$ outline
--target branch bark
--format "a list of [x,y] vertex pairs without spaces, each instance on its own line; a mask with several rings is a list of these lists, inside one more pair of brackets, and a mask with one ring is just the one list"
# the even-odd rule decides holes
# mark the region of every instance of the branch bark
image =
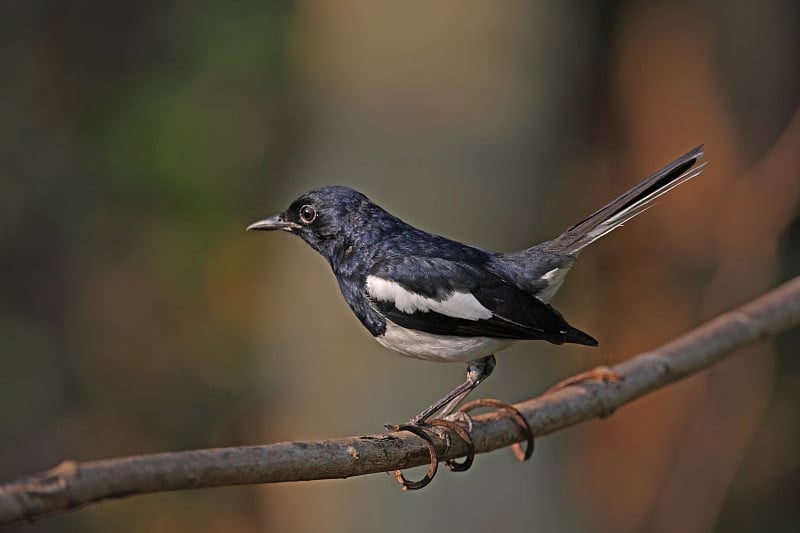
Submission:
[[[0,485],[0,525],[55,514],[101,500],[166,491],[244,484],[340,478],[389,471],[427,464],[430,457],[426,443],[414,434],[400,432],[365,436],[153,454],[80,463],[66,461],[51,470]],[[800,281],[798,277],[743,306],[725,314],[658,348],[639,355],[611,368],[623,381],[612,383],[585,383],[551,391],[539,397],[516,404],[538,437],[591,419],[610,415],[618,408],[639,397],[711,366],[739,347],[773,336],[800,323]],[[476,416],[472,436],[477,454],[508,446],[524,439],[519,427],[501,412]],[[462,457],[467,450],[459,438],[453,438],[450,447],[443,439],[433,439],[441,460]]]

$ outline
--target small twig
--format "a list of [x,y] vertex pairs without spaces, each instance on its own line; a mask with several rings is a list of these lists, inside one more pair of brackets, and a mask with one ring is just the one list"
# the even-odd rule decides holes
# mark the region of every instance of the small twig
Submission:
[[[0,525],[57,513],[102,500],[155,492],[230,485],[339,478],[389,471],[427,464],[430,458],[427,443],[417,436],[402,432],[347,438],[165,453],[79,463],[67,461],[49,471],[0,485]],[[660,347],[610,368],[623,380],[609,383],[582,383],[551,391],[541,397],[515,404],[538,437],[594,418],[607,416],[623,405],[645,394],[709,367],[737,348],[769,337],[800,323],[800,278],[795,278],[772,291]],[[476,417],[471,435],[476,453],[483,453],[525,440],[519,425],[501,411]],[[466,449],[461,439],[454,439],[451,446],[434,436],[435,449],[441,461],[464,456]]]

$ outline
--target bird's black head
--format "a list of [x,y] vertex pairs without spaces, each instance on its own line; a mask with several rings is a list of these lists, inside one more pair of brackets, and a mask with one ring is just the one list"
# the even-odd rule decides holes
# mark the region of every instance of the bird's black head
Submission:
[[283,230],[297,235],[331,262],[338,256],[347,251],[355,237],[369,217],[370,213],[376,209],[382,211],[373,204],[362,194],[352,189],[341,186],[326,186],[309,192],[299,197],[281,214],[258,221],[248,226],[246,230]]

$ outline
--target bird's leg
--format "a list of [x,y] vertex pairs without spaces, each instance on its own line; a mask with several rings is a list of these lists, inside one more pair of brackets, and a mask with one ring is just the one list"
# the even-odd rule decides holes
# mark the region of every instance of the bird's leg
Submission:
[[458,386],[445,396],[411,419],[409,423],[413,425],[417,425],[422,423],[438,412],[441,418],[451,413],[465,397],[491,374],[496,365],[495,357],[490,355],[468,363],[466,378],[465,382]]
[[[416,490],[424,487],[432,480],[436,473],[439,460],[431,436],[426,433],[422,425],[432,416],[437,413],[444,417],[456,408],[467,395],[490,375],[496,365],[495,357],[491,355],[468,363],[466,381],[454,389],[444,397],[437,401],[407,423],[394,426],[386,426],[389,430],[399,431],[403,430],[411,432],[425,440],[431,457],[431,461],[428,471],[423,479],[419,481],[408,481],[400,470],[395,470],[395,476],[405,490]],[[475,452],[473,443],[468,431],[461,427],[457,423],[447,420],[437,419],[431,421],[430,425],[435,428],[446,428],[457,434],[467,444],[467,452],[466,459],[459,464],[452,460],[446,462],[448,466],[452,471],[465,471],[471,466]],[[449,437],[445,434],[444,438],[449,445]]]

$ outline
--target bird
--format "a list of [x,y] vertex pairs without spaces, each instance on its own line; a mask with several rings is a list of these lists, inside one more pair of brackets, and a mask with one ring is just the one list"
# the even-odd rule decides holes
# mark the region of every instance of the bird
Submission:
[[300,195],[280,214],[259,220],[247,226],[247,231],[284,231],[298,236],[328,261],[345,301],[361,323],[381,345],[406,356],[433,362],[460,362],[468,365],[465,381],[408,421],[412,425],[420,425],[433,418],[450,416],[467,395],[490,376],[496,365],[495,353],[523,340],[542,340],[555,344],[599,345],[595,338],[569,324],[550,302],[583,249],[652,206],[653,200],[700,174],[705,166],[703,144],[679,157],[553,239],[519,251],[507,253],[486,250],[416,228],[377,205],[360,192],[345,186],[324,186]]

